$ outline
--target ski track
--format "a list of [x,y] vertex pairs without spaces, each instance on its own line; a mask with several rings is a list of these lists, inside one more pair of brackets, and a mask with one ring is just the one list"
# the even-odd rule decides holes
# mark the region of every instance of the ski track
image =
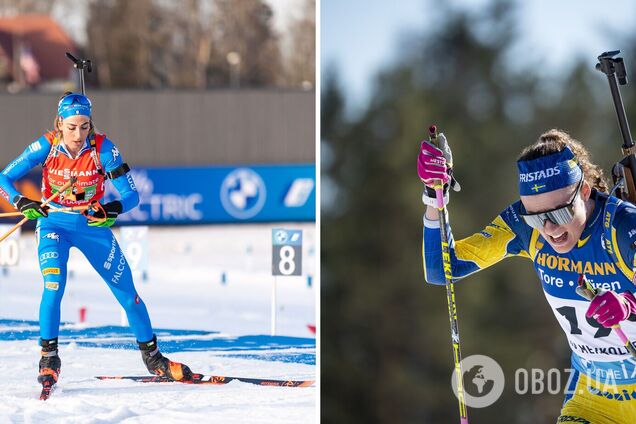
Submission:
[[[0,401],[0,423],[147,423],[151,420],[160,423],[316,423],[316,385],[306,388],[264,387],[238,382],[220,386],[97,380],[95,375],[148,375],[131,335],[126,328],[111,327],[121,325],[120,309],[113,296],[78,252],[72,252],[69,268],[73,270],[73,277],[69,279],[62,307],[63,324],[60,339],[61,374],[57,387],[45,403],[38,399],[41,387],[36,381],[39,356],[37,316],[42,282],[38,272],[33,233],[26,232],[21,236],[21,263],[0,276]],[[292,338],[269,338],[270,316],[271,274],[271,225],[226,226],[151,228],[149,236],[149,277],[147,282],[135,281],[138,291],[146,303],[159,339],[159,345],[170,359],[187,363],[195,372],[212,375],[304,380],[316,380],[315,341],[306,324],[315,324],[315,287],[308,284],[306,276],[278,279],[278,333]],[[313,224],[282,225],[276,227],[304,228],[304,274],[312,275],[315,268],[313,253]],[[76,324],[79,306],[88,307],[86,324]],[[169,329],[204,330],[198,334]],[[29,320],[18,324],[9,319]],[[226,282],[221,282],[222,273],[226,274]]]

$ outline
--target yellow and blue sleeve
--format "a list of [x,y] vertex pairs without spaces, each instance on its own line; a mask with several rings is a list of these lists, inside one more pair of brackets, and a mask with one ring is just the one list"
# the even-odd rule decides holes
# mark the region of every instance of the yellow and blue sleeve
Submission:
[[[466,276],[490,266],[509,256],[521,256],[531,258],[531,245],[534,238],[532,229],[520,220],[519,213],[519,203],[517,202],[507,208],[482,230],[468,237],[455,242],[452,233],[450,225],[447,219],[447,232],[449,236],[449,243],[453,281],[456,281]],[[439,221],[430,221],[424,218],[423,246],[423,263],[426,281],[432,284],[445,284],[442,260],[440,226]]]

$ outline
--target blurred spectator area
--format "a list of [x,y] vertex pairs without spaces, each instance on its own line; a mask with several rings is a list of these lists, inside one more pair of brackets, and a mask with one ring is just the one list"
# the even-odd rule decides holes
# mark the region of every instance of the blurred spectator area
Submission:
[[[52,127],[59,97],[65,90],[79,91],[77,72],[64,54],[67,50],[79,57],[93,60],[93,72],[86,75],[86,90],[93,103],[93,118],[97,129],[113,140],[131,166],[315,163],[315,98],[314,85],[315,3],[311,0],[298,1],[285,27],[274,28],[274,11],[266,0],[211,0],[190,2],[138,0],[89,1],[79,4],[71,0],[39,1],[0,0],[0,125],[3,130],[0,153],[0,168],[4,167],[30,143]],[[245,34],[244,27],[254,30]]]
[[64,55],[67,51],[76,54],[77,50],[74,43],[71,39],[52,18],[46,15],[19,15],[12,17],[0,17],[0,90],[5,91],[16,92],[27,87],[37,86],[41,89],[62,90],[72,83],[72,68]]
[[[315,163],[315,91],[276,88],[266,89],[166,90],[118,90],[92,91],[86,88],[93,103],[93,117],[97,130],[104,133],[113,140],[131,166],[246,164],[311,163]],[[25,90],[18,94],[0,93],[0,126],[3,130],[0,153],[0,167],[4,168],[13,159],[30,143],[52,127],[59,95]]]

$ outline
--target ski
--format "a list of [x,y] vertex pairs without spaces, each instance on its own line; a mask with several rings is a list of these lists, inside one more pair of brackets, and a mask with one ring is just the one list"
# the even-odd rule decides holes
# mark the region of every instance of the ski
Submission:
[[42,389],[39,400],[45,401],[51,396],[52,392],[56,386],[58,374],[54,370],[46,369],[41,371],[41,373],[38,377],[38,382],[42,385]]
[[129,380],[147,383],[166,383],[171,382],[187,384],[198,384],[223,385],[235,381],[263,386],[294,387],[308,387],[314,384],[314,380],[283,380],[271,379],[251,378],[239,377],[217,376],[205,376],[202,374],[194,374],[192,380],[184,381],[174,381],[164,376],[96,376],[95,378],[102,380]]
[[55,384],[48,384],[44,383],[43,386],[40,396],[39,400],[45,401],[50,397],[53,390],[55,386]]

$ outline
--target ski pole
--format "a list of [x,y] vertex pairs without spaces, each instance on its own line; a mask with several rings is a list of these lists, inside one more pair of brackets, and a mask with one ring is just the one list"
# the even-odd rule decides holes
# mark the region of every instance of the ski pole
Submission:
[[22,216],[24,215],[20,212],[16,211],[17,212],[12,212],[0,213],[0,218],[15,217]]
[[[41,204],[41,208],[47,205],[54,200],[63,192],[74,184],[76,183],[77,177],[71,177],[71,179],[61,187]],[[4,241],[7,238],[20,227],[29,220],[27,217],[25,217],[15,225],[3,235],[0,238],[0,242]]]
[[[47,213],[62,212],[83,211],[89,208],[88,204],[83,206],[78,206],[58,208],[48,208]],[[14,217],[23,216],[22,212],[16,211],[13,212],[0,213],[0,218],[10,217]]]
[[75,68],[78,69],[81,90],[81,94],[85,96],[85,87],[84,72],[84,68],[89,74],[92,70],[92,64],[90,60],[82,59],[78,59],[74,57],[71,53],[67,52],[66,53],[67,58],[73,62]]
[[[455,299],[454,286],[452,279],[452,273],[450,256],[449,241],[446,226],[446,208],[444,202],[443,186],[444,186],[442,179],[436,181],[434,186],[436,197],[440,226],[443,266],[451,331],[451,335],[453,350],[453,355],[457,385],[457,395],[459,403],[460,419],[460,424],[468,424],[467,412],[467,408],[465,403],[463,385],[463,375],[461,365],[461,355],[457,313],[457,308]],[[440,149],[441,147],[437,139],[437,128],[434,124],[429,127],[429,141]]]
[[[584,274],[581,274],[578,281],[578,285],[576,289],[576,293],[585,298],[591,301],[598,294],[598,290],[591,285],[587,279]],[[633,343],[629,341],[629,339],[621,328],[619,324],[615,324],[617,325],[612,326],[613,329],[630,354],[636,359],[636,349]]]

